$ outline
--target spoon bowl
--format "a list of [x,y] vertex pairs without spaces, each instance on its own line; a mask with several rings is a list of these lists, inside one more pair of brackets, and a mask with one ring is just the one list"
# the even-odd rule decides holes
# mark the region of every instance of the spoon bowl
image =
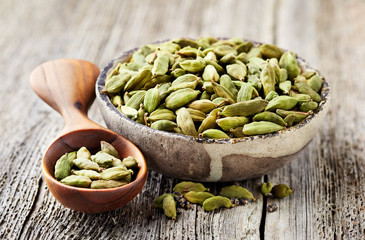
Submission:
[[[98,67],[86,61],[71,59],[61,59],[44,63],[36,68],[32,73],[30,77],[31,86],[36,93],[47,103],[62,115],[65,120],[66,125],[60,135],[48,148],[42,160],[42,170],[43,176],[53,196],[64,206],[79,212],[92,213],[107,212],[118,208],[126,204],[139,194],[145,183],[147,175],[147,168],[144,156],[138,148],[131,142],[127,139],[99,125],[87,118],[87,111],[95,97],[94,87],[96,79],[99,73]],[[117,188],[103,189],[92,189],[69,186],[61,183],[54,178],[54,170],[56,162],[63,154],[77,150],[84,146],[92,152],[97,152],[100,148],[100,141],[105,141],[111,144],[118,152],[121,158],[132,156],[137,160],[139,170],[129,184]]]

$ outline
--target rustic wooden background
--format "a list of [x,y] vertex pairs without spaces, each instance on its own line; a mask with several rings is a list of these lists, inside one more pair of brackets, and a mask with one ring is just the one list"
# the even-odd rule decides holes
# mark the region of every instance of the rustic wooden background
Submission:
[[[89,1],[85,0],[0,0],[0,82],[0,239],[227,239],[365,239],[365,108],[365,0],[310,0],[306,1],[282,0],[203,0],[134,0]],[[151,171],[143,192],[129,204],[115,211],[91,215],[78,213],[63,207],[50,193],[41,175],[41,158],[46,148],[64,125],[61,117],[33,94],[29,84],[29,73],[39,64],[45,61],[58,58],[77,58],[89,60],[101,67],[125,50],[150,42],[183,36],[192,38],[207,35],[222,37],[241,37],[275,44],[298,53],[321,72],[331,83],[332,106],[322,129],[296,160],[275,172],[257,179],[239,182],[252,191],[265,179],[275,183],[286,183],[295,188],[294,194],[285,200],[265,199],[255,190],[257,202],[231,209],[208,213],[195,206],[191,209],[182,211],[177,221],[168,220],[160,211],[152,208],[153,199],[160,194],[169,191],[178,180],[166,177]],[[97,107],[93,104],[89,116],[97,122],[104,124]],[[277,203],[280,209],[273,213],[267,213],[266,206],[271,203]],[[225,184],[206,184],[214,191]]]

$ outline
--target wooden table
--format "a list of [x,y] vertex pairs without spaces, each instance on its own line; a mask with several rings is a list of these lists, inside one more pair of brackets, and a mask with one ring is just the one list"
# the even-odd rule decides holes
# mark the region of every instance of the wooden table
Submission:
[[[306,1],[272,0],[241,1],[197,0],[98,1],[46,0],[2,0],[0,7],[0,75],[1,79],[0,98],[0,239],[365,239],[365,233],[365,99],[364,95],[365,89],[365,2],[360,0]],[[150,42],[183,36],[192,38],[208,35],[226,37],[241,37],[271,43],[296,52],[314,66],[329,80],[331,85],[332,105],[322,129],[296,160],[269,175],[238,183],[253,191],[258,201],[246,205],[214,212],[204,212],[200,206],[194,206],[189,210],[182,210],[176,221],[168,220],[160,210],[152,208],[152,202],[158,195],[172,190],[172,186],[180,180],[163,176],[155,172],[149,172],[147,182],[141,194],[125,206],[112,212],[91,215],[75,212],[64,207],[50,194],[41,174],[41,158],[47,147],[64,126],[60,116],[37,97],[29,86],[29,73],[39,64],[45,61],[58,58],[77,58],[89,60],[101,67],[125,50]],[[287,184],[295,188],[294,194],[288,198],[282,199],[263,198],[256,188],[263,181]],[[104,124],[97,106],[92,105],[89,116],[98,123]],[[276,203],[280,208],[274,213],[267,213],[267,204]],[[205,185],[216,191],[228,183],[211,183]]]

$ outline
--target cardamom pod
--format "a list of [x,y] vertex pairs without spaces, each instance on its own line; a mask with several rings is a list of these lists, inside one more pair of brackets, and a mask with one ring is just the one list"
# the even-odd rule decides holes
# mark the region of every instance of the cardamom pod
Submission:
[[118,75],[114,76],[107,81],[106,81],[104,89],[102,92],[105,93],[118,93],[123,89],[127,82],[131,79],[132,75],[128,74],[130,73],[125,72],[125,73]]
[[279,184],[277,185],[276,185],[272,188],[271,193],[272,193],[274,197],[281,198],[283,198],[289,196],[293,193],[293,190],[291,188],[284,184]]
[[237,102],[242,102],[247,101],[251,99],[253,94],[254,88],[251,83],[242,82],[242,87],[241,85],[239,92],[238,90],[237,98]]
[[178,192],[182,193],[191,191],[202,192],[209,191],[209,189],[204,187],[204,185],[200,183],[193,182],[187,181],[182,181],[174,186],[173,190],[174,192]]
[[292,82],[290,81],[282,81],[284,82],[280,82],[279,85],[279,89],[281,89],[282,90],[284,94],[289,94],[289,90],[290,91],[292,86]]
[[275,91],[275,86],[276,82],[275,73],[274,69],[271,64],[266,64],[265,68],[262,71],[260,76],[260,80],[261,80],[264,92],[264,96],[268,96],[266,95],[271,91]]
[[218,82],[220,77],[216,69],[213,65],[206,65],[203,72],[202,77],[204,81],[211,81]]
[[105,152],[100,151],[93,155],[91,156],[91,160],[95,162],[101,167],[107,168],[108,167],[112,165],[112,162],[117,158]]
[[85,158],[77,158],[73,160],[73,164],[80,169],[93,170],[99,171],[100,168],[98,164],[89,159]]
[[262,111],[263,111],[268,104],[268,101],[262,99],[256,98],[258,99],[254,99],[243,102],[240,102],[226,106],[220,114],[223,116],[229,117],[238,116],[248,116],[253,115]]
[[163,200],[162,205],[162,209],[163,209],[166,216],[174,220],[176,219],[176,203],[174,197],[171,195],[167,195]]
[[291,52],[287,51],[285,52],[284,52],[280,58],[279,63],[280,68],[285,68],[287,71],[289,81],[290,80],[292,80],[299,75],[300,71],[300,69],[294,56]]
[[236,97],[225,87],[219,84],[212,81],[211,81],[213,88],[214,92],[220,97],[226,98],[231,103],[235,103],[236,101]]
[[55,178],[59,180],[63,179],[68,176],[70,175],[71,167],[70,162],[67,156],[67,152],[66,154],[62,155],[57,161],[55,165],[55,170],[54,175],[55,173]]
[[195,90],[188,88],[184,89],[181,89],[174,92],[169,95],[165,100],[165,104],[166,108],[168,108],[174,110],[183,106],[196,99],[197,95],[201,92],[199,90]]
[[138,111],[135,109],[131,107],[125,106],[121,106],[120,108],[120,112],[126,116],[132,119],[133,120],[135,120],[136,119],[138,115]]
[[253,117],[253,121],[259,122],[257,121],[265,121],[272,122],[278,124],[282,126],[286,126],[286,124],[282,117],[272,112],[265,111],[257,114]]
[[77,151],[76,158],[82,158],[91,159],[91,154],[87,148],[86,147],[82,147]]
[[92,182],[90,186],[91,189],[102,189],[115,188],[123,186],[128,184],[129,183],[125,181],[107,180],[97,180]]
[[208,129],[217,127],[216,126],[216,120],[218,116],[218,114],[220,110],[218,109],[213,109],[208,115],[202,122],[198,130],[198,133],[201,133]]
[[148,121],[152,121],[165,120],[176,121],[176,116],[174,112],[168,109],[157,109],[151,113],[148,117],[147,119]]
[[318,103],[313,101],[307,101],[309,102],[305,102],[301,103],[300,108],[300,109],[302,112],[306,112],[317,109],[318,105]]
[[265,111],[274,111],[277,109],[289,110],[295,107],[295,106],[298,102],[298,100],[292,97],[284,95],[282,95],[275,98],[270,101],[269,102],[265,109]]
[[279,115],[283,117],[285,117],[289,115],[294,115],[295,117],[294,123],[296,123],[300,122],[313,113],[312,111],[305,112],[293,111],[286,111],[281,109],[277,109],[276,112]]
[[272,133],[276,132],[283,129],[284,127],[275,123],[266,121],[261,121],[259,122],[254,122],[244,125],[243,129],[243,133],[246,135],[258,135]]
[[170,131],[174,129],[177,125],[176,123],[169,120],[158,120],[154,122],[153,122],[150,127],[157,130],[168,131]]
[[202,192],[190,191],[186,193],[185,192],[184,196],[188,201],[195,204],[196,203],[202,205],[205,200],[209,198],[215,196],[211,193],[207,192]]
[[151,71],[148,69],[143,69],[136,75],[131,77],[124,87],[124,90],[125,92],[142,88],[147,82],[151,79],[152,75]]
[[261,188],[260,186],[261,191],[264,196],[268,196],[271,191],[273,187],[272,183],[268,182],[264,182],[263,184],[262,182]]
[[124,165],[125,166],[128,168],[134,168],[138,166],[138,163],[136,159],[132,156],[127,156],[129,157],[124,158],[122,162]]
[[266,96],[265,99],[266,101],[270,101],[275,98],[279,96],[279,94],[278,93],[274,91],[270,91]]
[[228,197],[226,198],[231,198],[246,199],[254,201],[256,200],[251,192],[250,193],[247,189],[240,186],[234,185],[230,185],[232,186],[227,186],[222,188],[219,194],[221,196]]
[[140,108],[140,104],[143,103],[145,95],[146,95],[146,91],[144,90],[139,90],[126,102],[125,106],[133,108],[137,110]]
[[176,112],[177,117],[176,119],[177,125],[181,130],[183,134],[190,136],[197,137],[198,135],[198,134],[195,127],[194,122],[189,112],[186,108],[182,107],[183,108],[179,108]]
[[206,117],[206,113],[202,112],[202,111],[190,108],[187,108],[187,110],[190,114],[191,117],[194,122],[202,122]]
[[194,109],[199,110],[205,113],[208,113],[214,109],[217,108],[217,105],[211,101],[209,100],[203,99],[205,100],[196,100],[192,102],[188,105],[188,107]]
[[229,198],[221,196],[212,196],[214,197],[207,198],[203,203],[203,209],[206,211],[212,211],[218,208],[223,207],[228,208],[232,207],[232,204]]
[[227,74],[231,77],[238,80],[243,81],[244,81],[245,78],[247,74],[247,69],[245,65],[243,63],[243,65],[236,63],[235,64],[231,64],[226,66]]
[[125,167],[119,166],[118,167],[114,167],[108,168],[104,170],[100,173],[103,180],[123,180],[129,175],[133,174],[133,171],[130,169],[126,170]]
[[307,82],[310,87],[316,92],[318,93],[322,87],[322,79],[317,75],[315,75],[311,77]]
[[199,58],[195,60],[185,60],[179,63],[180,67],[185,70],[192,73],[196,73],[201,71],[205,68],[206,64],[206,62],[202,59]]
[[267,58],[277,58],[279,59],[284,52],[283,50],[276,46],[271,44],[264,44],[260,46],[260,50],[263,56]]
[[159,94],[159,90],[158,87],[154,87],[156,88],[152,88],[147,91],[144,97],[143,104],[144,108],[148,113],[152,113],[157,107],[160,103],[161,99]]
[[288,127],[288,128],[293,126],[294,122],[296,118],[294,114],[290,114],[288,115],[284,118],[285,124],[286,122],[286,127]]
[[88,170],[82,169],[84,170],[72,170],[72,174],[79,176],[84,176],[90,178],[92,180],[96,180],[101,179],[101,174],[96,171],[92,170]]
[[249,123],[249,119],[246,117],[240,116],[242,117],[228,117],[217,119],[216,122],[224,131],[231,131],[229,130],[233,128],[241,127],[246,124]]
[[90,178],[83,176],[71,175],[66,177],[61,180],[61,183],[63,183],[67,185],[78,187],[85,187],[85,188],[90,186],[91,182],[92,182]]
[[220,139],[225,139],[230,137],[227,134],[220,130],[216,129],[208,129],[204,131],[198,136],[205,138]]
[[233,83],[232,79],[228,76],[230,75],[225,74],[220,77],[220,85],[221,85],[229,90],[233,95],[233,96],[237,97],[238,91],[234,84]]
[[247,53],[251,50],[250,49],[254,47],[254,45],[251,41],[247,41],[242,43],[238,45],[237,44],[236,51],[239,53],[243,53],[241,52]]
[[114,157],[119,158],[119,154],[117,150],[109,143],[104,141],[100,141],[100,143],[101,151],[109,154],[113,156]]

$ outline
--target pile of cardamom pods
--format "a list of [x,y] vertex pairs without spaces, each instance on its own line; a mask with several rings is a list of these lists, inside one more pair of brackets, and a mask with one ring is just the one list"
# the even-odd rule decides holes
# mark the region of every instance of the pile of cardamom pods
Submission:
[[[202,205],[203,210],[210,211],[221,208],[230,208],[240,204],[246,205],[249,200],[255,202],[256,200],[252,193],[245,188],[237,185],[226,186],[222,188],[217,196],[216,196],[208,191],[210,190],[200,183],[184,181],[175,185],[173,189],[173,193],[165,193],[156,198],[154,202],[154,207],[162,209],[167,217],[175,220],[177,215],[177,206],[184,208],[190,208],[190,203]],[[264,182],[260,187],[262,194],[267,197],[271,193],[272,197],[281,198],[286,197],[292,194],[293,190],[285,184],[278,184],[273,186],[273,184]]]
[[138,164],[134,157],[129,156],[121,160],[117,151],[112,145],[104,141],[101,141],[101,150],[94,155],[91,155],[90,151],[85,147],[81,147],[78,151],[63,154],[56,162],[54,175],[57,180],[64,184],[72,186],[96,189],[113,188],[119,187],[127,184],[132,181],[133,169],[138,168]]
[[317,108],[322,99],[320,95],[323,79],[313,70],[301,69],[295,54],[289,51],[284,51],[275,45],[267,44],[260,45],[237,38],[222,40],[210,37],[203,37],[196,40],[186,39],[178,39],[152,45],[146,45],[134,52],[129,61],[119,63],[109,72],[105,82],[105,87],[102,92],[108,95],[113,103],[121,113],[138,122],[159,130],[168,131],[201,138],[238,138],[248,136],[271,133],[293,126],[312,114]]

